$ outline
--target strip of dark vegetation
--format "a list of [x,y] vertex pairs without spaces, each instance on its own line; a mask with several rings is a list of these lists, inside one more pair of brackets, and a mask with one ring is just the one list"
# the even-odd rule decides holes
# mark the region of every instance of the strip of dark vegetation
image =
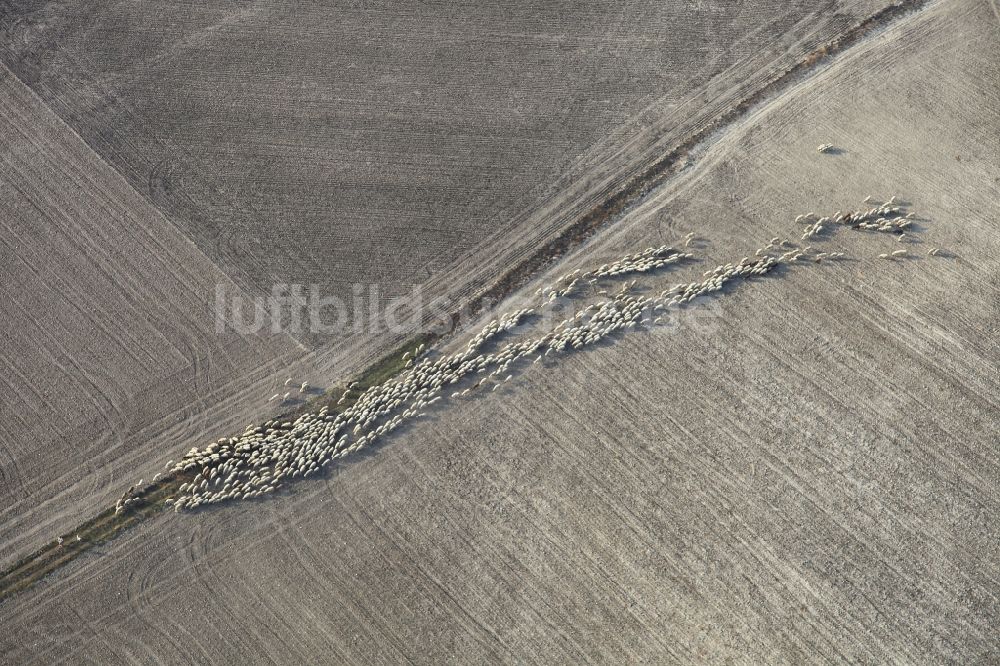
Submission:
[[[903,0],[874,14],[843,33],[832,41],[808,54],[793,67],[779,75],[697,132],[691,135],[662,158],[625,182],[619,189],[567,227],[559,236],[545,244],[473,299],[468,310],[477,315],[515,291],[548,265],[578,246],[642,201],[645,196],[684,166],[694,149],[716,131],[735,122],[752,108],[793,83],[819,64],[852,46],[877,29],[902,16],[925,6],[929,0]],[[190,482],[197,472],[169,473],[135,494],[136,501],[117,515],[113,507],[82,524],[78,528],[20,560],[0,574],[0,602],[25,589],[97,545],[107,542],[143,521],[162,513],[167,499],[177,494],[182,483]],[[356,381],[356,390],[339,406],[335,404],[345,387],[338,387],[277,418],[289,420],[303,413],[327,406],[333,414],[350,406],[363,390],[381,383],[400,372],[405,366],[404,353],[412,351],[421,344],[431,345],[444,336],[443,332],[426,332],[409,341],[365,370]],[[459,313],[451,315],[452,325],[459,320]]]

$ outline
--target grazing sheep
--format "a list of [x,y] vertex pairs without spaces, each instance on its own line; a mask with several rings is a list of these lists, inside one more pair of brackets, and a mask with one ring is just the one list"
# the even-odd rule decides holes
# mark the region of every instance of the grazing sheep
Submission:
[[[507,313],[485,325],[460,352],[418,359],[426,344],[403,356],[407,367],[389,380],[363,389],[352,381],[336,405],[344,405],[349,392],[357,387],[352,403],[331,414],[327,407],[282,423],[270,420],[258,427],[249,426],[241,436],[221,439],[202,449],[194,448],[174,467],[176,471],[197,469],[193,480],[180,484],[180,496],[172,499],[176,511],[233,499],[251,499],[277,490],[285,479],[307,478],[321,472],[325,466],[356,451],[392,431],[407,420],[428,415],[420,409],[441,400],[443,394],[458,399],[483,386],[482,381],[464,389],[445,392],[445,387],[478,374],[498,380],[490,383],[493,392],[512,379],[518,362],[533,357],[532,365],[540,363],[546,356],[581,349],[615,333],[651,323],[649,313],[682,306],[698,297],[722,290],[729,281],[764,275],[776,266],[807,256],[817,262],[844,257],[843,252],[821,252],[809,246],[796,250],[794,244],[776,237],[749,257],[705,271],[700,281],[650,291],[649,297],[629,291],[639,285],[635,277],[623,282],[622,277],[647,272],[692,256],[665,246],[645,250],[588,272],[578,269],[559,278],[571,284],[558,291],[546,287],[538,290],[538,295],[570,295],[571,286],[584,279],[591,283],[598,278],[619,279],[621,290],[597,292],[607,300],[579,309],[536,338],[528,334],[487,353],[481,349],[484,344],[518,325],[532,310],[527,308]],[[883,224],[898,232],[896,212],[880,208],[849,214],[843,218],[873,225],[879,231]],[[831,219],[811,213],[795,220],[809,219],[813,233],[827,229]],[[119,512],[135,501],[129,489],[116,507]],[[768,254],[766,250],[780,245],[793,248],[777,257]],[[659,315],[652,321],[658,325],[665,318]],[[687,243],[695,237],[693,232],[686,235]]]

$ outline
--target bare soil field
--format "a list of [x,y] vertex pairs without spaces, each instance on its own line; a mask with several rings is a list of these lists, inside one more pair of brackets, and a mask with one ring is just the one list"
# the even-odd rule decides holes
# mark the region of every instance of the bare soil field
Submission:
[[214,336],[211,300],[216,284],[249,296],[268,291],[274,282],[316,283],[328,294],[347,295],[351,283],[379,283],[386,298],[424,282],[426,297],[443,296],[456,308],[687,134],[705,125],[810,51],[888,3],[851,1],[815,7],[810,3],[757,3],[752,8],[634,3],[623,5],[424,5],[410,16],[396,8],[243,5],[140,8],[81,2],[0,3],[0,56],[5,94],[2,185],[9,194],[3,216],[11,261],[5,265],[12,314],[6,321],[5,445],[0,470],[11,499],[0,514],[0,562],[12,561],[106,507],[127,485],[158,472],[168,458],[284,409],[267,401],[288,374],[326,388],[377,358],[401,337],[376,331],[330,336]]
[[[405,9],[378,3],[229,2],[147,7],[78,1],[7,3],[0,12],[0,58],[103,158],[243,289],[268,293],[274,283],[318,284],[326,293],[348,298],[353,283],[381,285],[387,298],[432,280],[431,294],[468,295],[471,282],[497,278],[520,253],[537,245],[669,146],[844,29],[888,4],[885,0],[842,0],[820,4],[771,0],[745,5],[632,1],[624,3],[424,2]],[[308,343],[331,343],[330,338],[306,336]]]
[[[702,261],[672,268],[662,282],[693,280],[718,263],[738,261],[775,236],[800,242],[796,214],[854,210],[866,196],[901,198],[917,213],[911,235],[828,232],[810,243],[845,252],[844,260],[797,265],[695,302],[677,325],[635,330],[610,343],[533,365],[500,390],[446,404],[384,445],[320,480],[303,481],[268,500],[237,503],[148,522],[0,607],[0,651],[16,663],[57,661],[430,663],[434,662],[993,663],[1000,654],[1000,563],[997,559],[1000,414],[1000,265],[998,251],[1000,24],[986,1],[937,1],[841,56],[699,150],[691,167],[503,307],[515,307],[539,285],[577,267],[592,267],[651,244],[685,244]],[[824,155],[814,149],[827,141],[837,149]],[[905,258],[878,257],[905,249]]]
[[4,340],[0,389],[4,409],[0,453],[0,561],[5,562],[40,545],[114,501],[134,473],[154,472],[177,446],[191,438],[200,442],[206,427],[214,429],[209,407],[234,390],[232,384],[257,382],[268,361],[281,368],[305,352],[288,337],[217,336],[212,300],[216,283],[237,287],[63,124],[7,70],[0,68],[0,183],[4,204],[0,211],[5,259],[0,267],[5,316],[0,323],[0,339]]

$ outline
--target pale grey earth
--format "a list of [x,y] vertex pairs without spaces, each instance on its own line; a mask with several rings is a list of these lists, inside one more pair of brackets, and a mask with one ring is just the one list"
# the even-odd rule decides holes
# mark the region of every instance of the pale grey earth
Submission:
[[0,2],[0,69],[5,107],[0,145],[0,186],[10,193],[1,209],[11,296],[3,355],[5,412],[0,474],[9,501],[0,506],[0,561],[9,563],[109,505],[132,483],[151,476],[186,450],[282,410],[269,399],[289,375],[322,388],[347,379],[416,326],[394,333],[368,326],[338,334],[215,335],[215,285],[251,298],[283,283],[317,284],[322,294],[350,299],[353,285],[377,286],[385,298],[422,288],[422,303],[443,296],[457,309],[625,178],[846,27],[888,3],[847,0],[827,4],[771,2],[732,6],[721,3],[415,3],[408,8],[370,3],[312,4]]
[[[712,137],[683,172],[496,309],[513,309],[558,275],[695,233],[696,262],[656,278],[669,285],[749,254],[775,236],[799,240],[798,213],[859,209],[865,196],[900,196],[919,216],[910,239],[838,231],[815,244],[848,254],[844,261],[802,265],[725,292],[692,317],[531,367],[500,390],[466,401],[450,401],[388,442],[320,480],[301,481],[268,500],[164,517],[145,524],[0,606],[0,653],[6,662],[265,663],[996,663],[1000,658],[1000,260],[1000,18],[987,0],[936,0],[831,60]],[[559,14],[471,8],[445,17],[359,7],[344,14],[341,40],[323,39],[335,21],[305,8],[283,31],[272,9],[164,17],[142,52],[122,38],[93,55],[78,88],[45,82],[103,23],[126,36],[153,22],[152,13],[88,15],[82,6],[53,8],[53,47],[3,79],[1,136],[24,135],[0,162],[5,250],[22,268],[4,268],[18,306],[5,329],[5,412],[4,479],[18,479],[2,521],[4,557],[15,558],[119,494],[121,486],[196,444],[268,414],[262,398],[295,361],[335,379],[325,342],[268,336],[215,339],[204,285],[226,278],[249,293],[274,279],[378,280],[401,286],[430,265],[445,294],[501,269],[501,263],[541,237],[612,179],[644,162],[660,139],[691,128],[670,112],[670,94],[698,112],[725,99],[676,92],[716,84],[765,54],[759,44],[720,57],[720,75],[697,79],[706,53],[683,50],[665,74],[655,41],[703,43],[676,26],[718,36],[748,33],[748,21],[780,47],[771,64],[804,52],[790,31],[838,30],[832,6],[798,22],[790,6],[722,11],[713,3],[623,8],[614,18],[568,9]],[[354,138],[385,162],[326,170],[317,166],[347,150],[309,130],[309,106],[280,99],[262,72],[281,82],[305,63],[334,78],[368,38],[407,68],[454,63],[442,76],[496,94],[542,68],[542,53],[510,44],[560,18],[560,45],[590,35],[626,58],[551,48],[562,97],[541,85],[533,135],[482,120],[474,93],[404,102],[421,84],[362,76],[345,121],[388,133]],[[89,449],[51,447],[58,437],[80,442],[80,422],[116,412],[130,435],[116,447],[102,447],[90,429]],[[154,141],[186,188],[142,190],[139,183]],[[71,115],[95,80],[127,101],[136,116],[109,110]],[[455,171],[434,170],[435,159],[461,161],[459,122],[487,135]],[[487,34],[524,62],[492,80]],[[304,239],[327,207],[347,223],[319,245]],[[216,121],[203,123],[155,99],[183,97],[194,108],[211,106]],[[426,139],[403,156],[385,147],[401,126]],[[222,46],[234,34],[252,41],[271,69]],[[248,81],[233,108],[205,101],[236,79]],[[286,157],[303,150],[301,187],[263,148]],[[642,63],[634,78],[594,75],[609,61]],[[90,318],[77,324],[58,299],[71,300],[77,288]],[[110,226],[107,201],[132,211],[131,222]],[[183,431],[157,425],[175,409],[190,416]],[[214,187],[237,181],[227,203],[209,205]],[[65,280],[46,301],[39,283],[47,273]],[[107,290],[112,269],[131,277],[130,289]],[[269,236],[268,218],[304,232]],[[717,24],[694,19],[697,6],[720,13]],[[363,359],[382,338],[352,341]],[[392,259],[358,266],[335,254]],[[618,100],[606,116],[593,103],[604,94]],[[388,184],[409,181],[418,205]],[[902,248],[911,256],[893,262],[877,255]],[[339,54],[340,69],[326,72],[327,51]],[[256,238],[278,255],[242,246]],[[81,415],[62,423],[52,419],[69,408]],[[99,396],[123,396],[111,412]],[[334,182],[359,188],[333,196]],[[145,381],[170,398],[141,392]],[[275,127],[300,138],[276,141]],[[465,39],[447,37],[457,22]]]

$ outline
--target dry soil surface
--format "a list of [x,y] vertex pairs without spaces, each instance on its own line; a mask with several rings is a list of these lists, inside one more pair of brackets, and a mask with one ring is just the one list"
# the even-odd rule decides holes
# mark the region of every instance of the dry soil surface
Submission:
[[[848,260],[798,266],[726,291],[675,324],[627,334],[611,344],[533,366],[501,391],[444,407],[379,449],[319,481],[302,482],[275,499],[174,516],[146,524],[34,589],[0,605],[1,647],[12,661],[334,661],[348,663],[526,662],[993,663],[1000,655],[1000,611],[998,415],[998,211],[1000,24],[987,1],[939,1],[847,53],[705,146],[690,169],[554,270],[558,273],[695,233],[694,251],[706,260],[662,275],[664,282],[688,281],[719,262],[739,260],[774,236],[798,238],[795,214],[854,209],[866,195],[899,195],[920,215],[910,240],[840,231],[815,243],[847,253]],[[912,258],[888,261],[876,256],[902,247]],[[814,146],[829,140],[840,153],[819,155]]]
[[4,415],[0,470],[8,500],[0,514],[0,562],[11,562],[112,503],[123,490],[189,449],[281,411],[269,398],[288,375],[326,388],[378,356],[414,327],[393,333],[371,328],[334,334],[216,335],[213,309],[216,284],[247,297],[269,292],[274,283],[316,284],[323,294],[351,300],[352,284],[379,285],[384,300],[422,283],[424,298],[447,297],[450,309],[458,307],[622,183],[808,53],[887,4],[883,1],[844,0],[839,2],[694,3],[420,3],[408,9],[375,4],[237,3],[147,6],[85,2],[0,2],[0,73],[3,89],[0,184],[6,193],[0,219],[5,229]]

